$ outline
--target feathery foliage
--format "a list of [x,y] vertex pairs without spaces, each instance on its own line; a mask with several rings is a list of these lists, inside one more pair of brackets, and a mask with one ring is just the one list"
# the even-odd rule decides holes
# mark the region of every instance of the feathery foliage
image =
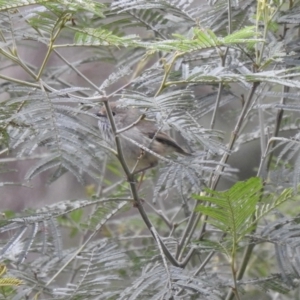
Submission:
[[[0,299],[133,299],[242,299],[242,293],[254,299],[253,293],[266,293],[279,299],[297,299],[300,272],[298,232],[299,228],[298,193],[300,177],[299,134],[299,41],[298,32],[300,1],[242,0],[238,1],[164,0],[121,0],[103,4],[96,1],[0,0],[0,200],[3,207],[0,223],[1,244]],[[122,106],[139,108],[144,116],[156,122],[158,131],[150,134],[154,139],[147,145],[126,136],[116,125],[108,103],[117,99]],[[159,157],[159,165],[140,176],[127,168],[121,142],[124,138],[141,149],[141,157],[148,153]],[[164,155],[153,152],[151,146],[160,131],[167,132],[189,155]],[[112,129],[113,142],[108,144],[104,130],[99,130],[96,112],[104,105],[107,111],[109,125]],[[138,120],[128,127],[139,127]],[[62,200],[57,195],[66,190]]]

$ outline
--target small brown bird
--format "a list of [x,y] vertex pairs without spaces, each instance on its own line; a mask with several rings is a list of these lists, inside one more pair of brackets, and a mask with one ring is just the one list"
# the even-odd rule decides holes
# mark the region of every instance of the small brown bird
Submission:
[[[138,164],[134,172],[135,173],[142,172],[157,165],[159,158],[137,145],[138,144],[143,146],[161,156],[165,156],[175,152],[189,157],[191,154],[187,152],[173,139],[168,134],[159,131],[159,129],[153,121],[142,118],[139,120],[142,114],[137,108],[130,108],[120,107],[118,102],[111,102],[110,107],[113,115],[117,130],[121,131],[120,135],[121,139],[121,144],[124,157],[129,168],[133,168],[138,161]],[[103,107],[96,115],[100,118],[98,122],[99,129],[101,130],[104,138],[109,142],[114,142],[114,138],[105,107]],[[130,127],[126,130],[122,131],[126,127]],[[131,125],[136,122],[136,125],[130,126]],[[130,140],[136,141],[136,144]]]

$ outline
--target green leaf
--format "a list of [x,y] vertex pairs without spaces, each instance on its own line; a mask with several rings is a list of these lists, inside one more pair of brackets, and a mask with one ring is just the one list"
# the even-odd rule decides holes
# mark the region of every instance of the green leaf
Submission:
[[257,33],[255,30],[255,26],[248,26],[227,36],[223,38],[223,40],[224,44],[229,45],[231,45],[241,43],[246,43],[253,42],[264,41],[261,39],[257,39],[256,37]]
[[69,216],[70,216],[71,220],[77,223],[79,223],[82,219],[83,211],[82,209],[79,209],[72,211]]
[[255,30],[255,27],[251,26],[252,27],[246,27],[227,36],[223,38],[221,36],[220,38],[215,35],[214,32],[208,29],[202,30],[204,29],[194,28],[192,30],[193,34],[191,38],[188,38],[179,34],[173,34],[174,40],[168,40],[151,43],[139,43],[140,46],[147,48],[150,50],[163,51],[167,52],[172,51],[178,51],[186,53],[211,48],[222,46],[228,46],[235,45],[241,43],[254,43],[264,41],[256,37],[257,34]]
[[[221,192],[212,191],[207,189],[206,194],[212,196],[202,196],[194,195],[195,199],[204,201],[205,203],[199,205],[196,209],[196,211],[200,212],[210,217],[209,222],[218,228],[230,235],[234,244],[238,243],[244,236],[252,230],[254,225],[253,220],[253,216],[255,212],[257,204],[261,196],[262,184],[261,179],[254,177],[245,182],[238,182],[227,191]],[[207,201],[211,206],[206,205]]]
[[81,11],[88,11],[93,13],[98,16],[103,17],[102,9],[106,7],[106,6],[102,4],[92,0],[87,0],[83,1],[79,0],[59,0],[55,1],[43,0],[16,0],[10,1],[4,0],[0,0],[0,11],[5,11],[9,9],[17,8],[25,6],[34,5],[39,5],[37,4],[48,6],[54,8],[60,6],[62,11],[68,10],[66,11],[77,13]]
[[123,37],[118,36],[113,34],[111,31],[104,29],[85,28],[81,30],[76,28],[77,32],[74,38],[75,45],[86,46],[92,46],[90,45],[97,46],[103,45],[106,46],[111,46],[122,47],[135,46],[135,41],[137,37],[136,35],[130,35]]
[[16,216],[16,213],[14,211],[10,210],[5,210],[3,213],[6,219],[8,219],[12,218]]
[[293,192],[293,188],[288,188],[284,190],[283,190],[281,194],[279,196],[275,195],[275,196],[270,195],[263,203],[260,203],[256,210],[255,215],[255,219],[258,220],[264,217],[268,214],[273,210],[282,204],[294,198]]
[[45,3],[50,2],[52,1],[44,0],[14,0],[10,1],[4,0],[0,0],[0,11],[6,11],[6,10],[15,8],[20,7],[31,5]]

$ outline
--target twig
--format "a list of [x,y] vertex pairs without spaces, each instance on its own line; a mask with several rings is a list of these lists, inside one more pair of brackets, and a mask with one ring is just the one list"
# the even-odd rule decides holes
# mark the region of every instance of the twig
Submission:
[[[0,163],[6,163],[25,160],[30,160],[41,159],[46,158],[52,156],[49,154],[42,154],[40,155],[36,155],[20,157],[1,158],[0,161]],[[0,155],[2,154],[1,152]]]
[[[227,161],[229,157],[229,151],[232,150],[234,144],[238,136],[241,125],[243,121],[244,115],[245,115],[250,104],[256,89],[258,85],[258,83],[253,83],[252,89],[250,91],[246,100],[235,127],[233,132],[232,133],[230,141],[228,147],[228,152],[224,153],[223,157],[222,157],[220,166],[218,168],[219,174],[215,175],[211,186],[211,189],[215,189],[217,185],[220,178],[220,172],[224,169],[224,165]],[[202,264],[204,268],[206,264],[207,264],[215,252],[216,251],[213,251],[208,254],[209,259],[205,259],[205,260]],[[206,229],[206,223],[204,220],[204,223],[201,229],[201,235],[203,234]],[[191,249],[191,250],[188,254],[189,257],[192,257],[193,252],[194,254],[194,249]],[[196,221],[199,221],[199,217],[198,216]],[[185,263],[187,263],[186,260]]]
[[168,281],[169,289],[171,292],[172,288],[172,282],[171,275],[169,269],[164,252],[162,248],[162,242],[158,235],[158,234],[154,227],[153,228],[152,226],[151,231],[157,242],[158,247],[162,258],[163,264],[165,268],[167,276],[168,276]]
[[[137,192],[134,174],[130,172],[125,160],[121,146],[120,137],[116,134],[117,130],[114,120],[112,112],[108,101],[105,101],[104,103],[109,121],[112,129],[112,131],[115,137],[115,141],[117,149],[118,157],[119,160],[127,177],[130,187],[132,196],[135,202],[135,204],[143,220],[150,231],[153,235],[152,229],[150,228],[154,227],[148,217],[143,207],[142,201],[139,197]],[[176,260],[169,251],[160,239],[162,249],[163,249],[164,253],[169,260],[174,266],[178,266],[178,262]]]
[[191,231],[190,229],[193,227],[194,222],[196,214],[195,209],[198,204],[195,200],[195,204],[191,214],[189,218],[186,226],[182,235],[179,243],[177,249],[175,258],[180,260],[183,254],[184,246],[185,245],[187,244],[187,237]]
[[135,126],[142,120],[145,118],[145,115],[142,114],[136,121],[129,125],[119,130],[118,129],[116,133],[117,135],[130,129]]
[[220,166],[217,168],[217,172],[219,172],[219,174],[215,175],[215,176],[212,183],[211,189],[215,189],[220,179],[220,173],[220,172],[224,170],[224,166],[227,162],[228,159],[230,155],[230,152],[233,148],[235,142],[238,136],[242,122],[250,104],[257,88],[259,84],[258,82],[254,82],[246,100],[238,120],[234,129],[231,135],[231,139],[230,139],[227,152],[225,152],[220,162]]
[[105,223],[107,219],[111,218],[111,217],[125,205],[128,203],[124,201],[119,204],[118,207],[111,211],[111,212],[104,222],[101,222],[99,223],[94,231],[87,239],[74,253],[58,271],[46,282],[42,289],[35,294],[34,299],[38,299],[38,296],[41,294],[42,290],[43,289],[50,285],[57,277],[69,264],[69,263],[73,261],[76,257],[87,245],[98,232]]
[[165,222],[167,226],[171,229],[173,228],[173,224],[172,223],[168,218],[163,212],[162,210],[157,210],[152,204],[147,201],[145,201],[145,203]]
[[2,79],[7,81],[16,83],[21,85],[30,87],[39,88],[40,86],[38,84],[25,81],[21,80],[18,80],[18,79],[3,75],[4,74],[0,74],[0,79]]
[[[68,21],[66,18],[64,19],[58,19],[57,24],[56,24],[57,26],[59,23],[59,27],[56,32],[52,35],[51,36],[47,51],[37,76],[36,80],[39,80],[49,59],[50,57],[50,55],[53,50],[54,43],[56,39],[59,35],[62,29],[64,28],[66,21]],[[55,26],[54,25],[53,31],[55,30],[56,26]]]
[[165,72],[163,78],[163,79],[160,86],[157,91],[154,97],[157,97],[162,91],[165,88],[167,79],[169,74],[170,73],[175,62],[177,58],[183,55],[183,53],[177,52],[176,52],[174,56],[173,56],[171,61],[168,65],[166,62],[162,62],[164,63]]
[[90,86],[99,91],[99,89],[97,85],[95,84],[90,80],[80,71],[75,67],[66,59],[55,49],[53,49],[53,52],[65,63],[79,76],[87,82]]

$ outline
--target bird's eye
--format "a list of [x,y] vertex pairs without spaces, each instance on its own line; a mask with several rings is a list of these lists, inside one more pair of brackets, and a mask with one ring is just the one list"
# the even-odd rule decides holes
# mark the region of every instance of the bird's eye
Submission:
[[117,114],[113,111],[112,110],[112,115],[115,116]]

